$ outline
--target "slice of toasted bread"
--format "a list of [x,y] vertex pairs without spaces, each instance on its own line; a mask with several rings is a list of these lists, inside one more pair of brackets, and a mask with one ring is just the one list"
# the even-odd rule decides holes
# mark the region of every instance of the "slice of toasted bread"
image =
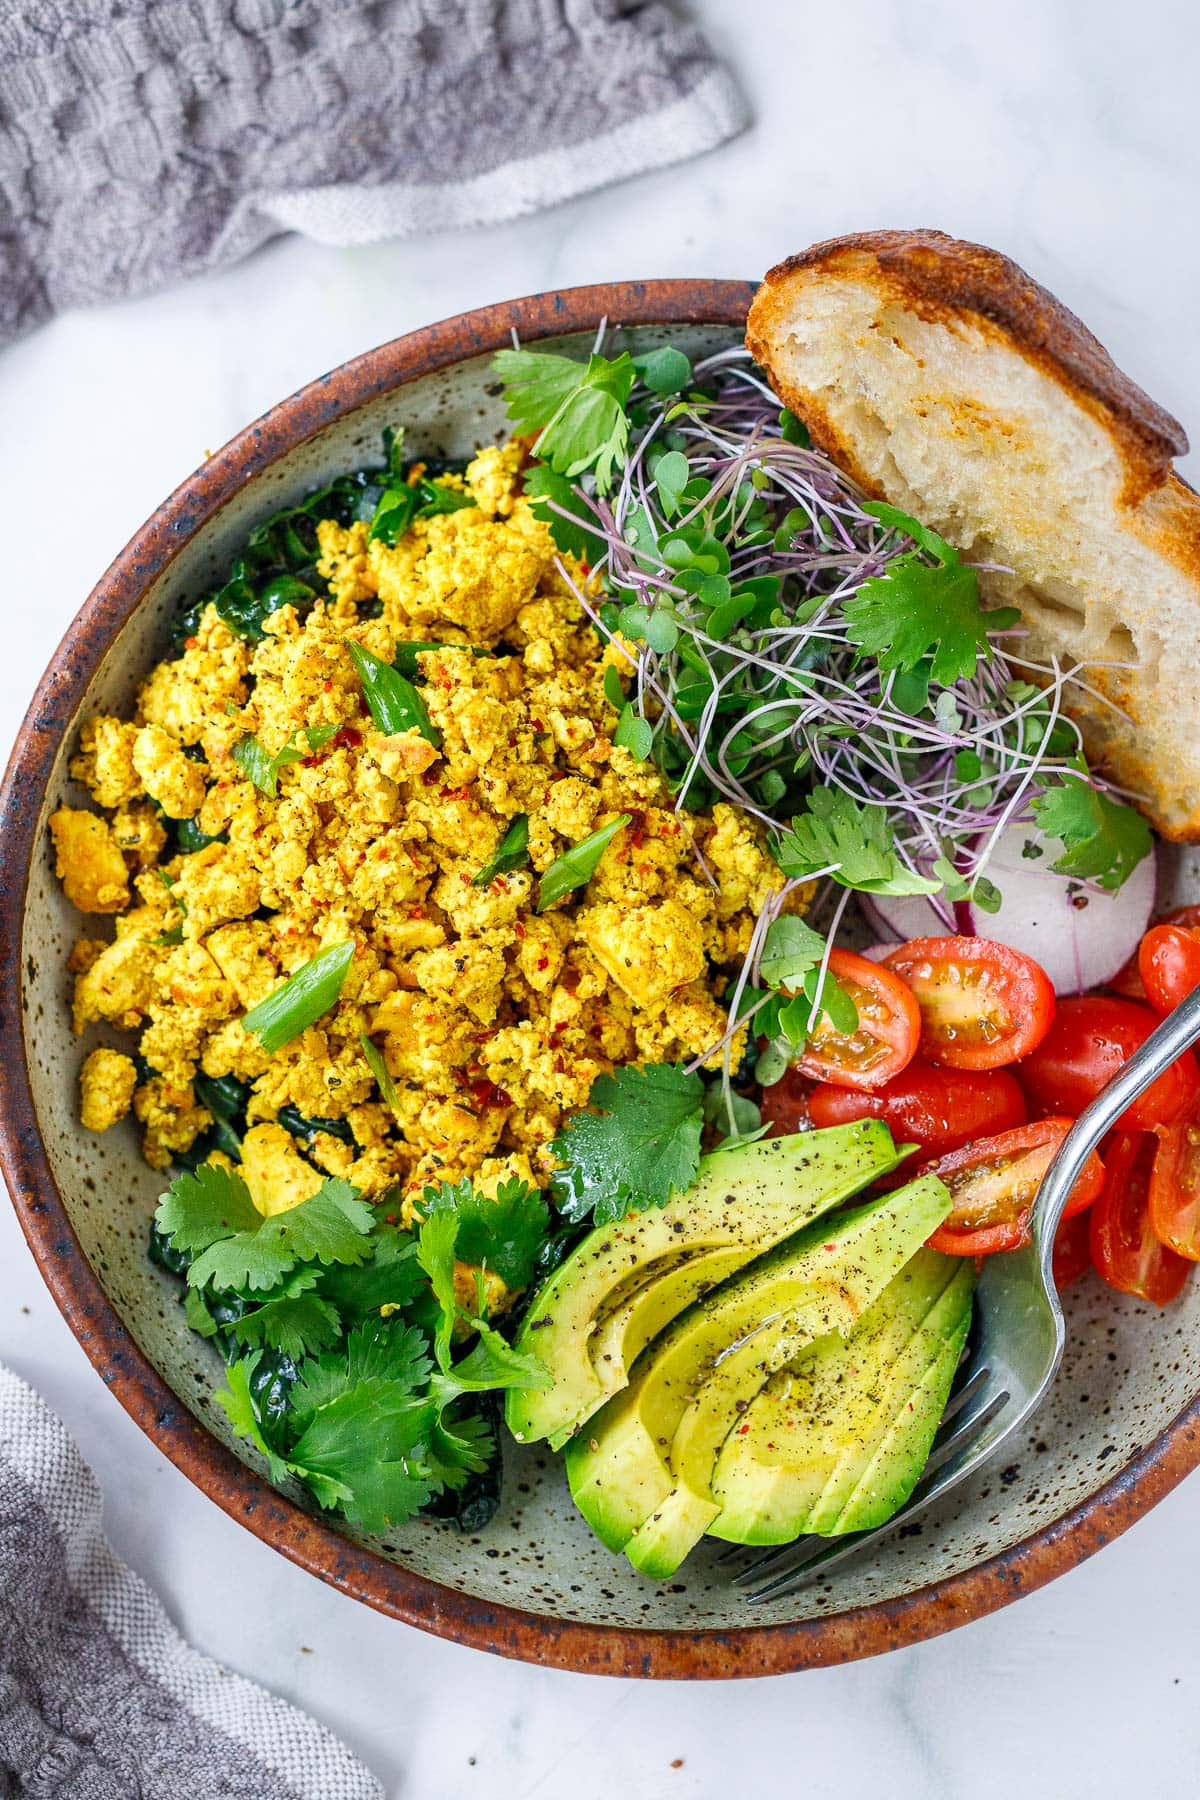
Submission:
[[1154,825],[1173,839],[1200,839],[1200,498],[1172,472],[1171,459],[1188,449],[1183,429],[1134,385],[1076,318],[1005,256],[931,230],[861,234],[816,245],[771,269],[751,305],[746,342],[784,402],[808,423],[814,440],[870,491],[928,523],[975,560],[1005,564],[1013,573],[980,576],[991,601],[1019,605],[1030,633],[1017,653],[1046,661],[1130,664],[1088,676],[1125,714],[1077,692],[1071,702],[1093,761],[1138,798]]

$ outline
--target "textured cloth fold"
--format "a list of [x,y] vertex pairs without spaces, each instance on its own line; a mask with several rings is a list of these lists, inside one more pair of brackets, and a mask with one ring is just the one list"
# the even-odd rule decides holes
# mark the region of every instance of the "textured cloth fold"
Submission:
[[382,1800],[384,1790],[339,1741],[303,1713],[186,1646],[143,1581],[122,1564],[102,1534],[99,1487],[63,1425],[23,1381],[0,1366],[0,1792],[37,1800],[297,1800]]
[[0,338],[15,336],[61,308],[134,293],[242,256],[286,229],[335,245],[499,222],[717,145],[746,123],[739,93],[698,32],[648,0],[18,0],[0,4]]

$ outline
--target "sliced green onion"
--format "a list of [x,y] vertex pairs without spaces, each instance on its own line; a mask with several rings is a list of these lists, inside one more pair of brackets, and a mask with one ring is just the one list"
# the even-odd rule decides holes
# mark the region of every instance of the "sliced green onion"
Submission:
[[473,885],[487,887],[497,875],[524,866],[528,860],[529,821],[527,815],[520,814],[515,816],[509,828],[500,841],[493,855],[473,878]]
[[539,881],[537,912],[542,912],[565,894],[587,883],[595,871],[606,848],[618,831],[630,823],[632,815],[624,813],[573,846],[549,865]]
[[340,995],[355,949],[354,940],[348,940],[319,952],[291,975],[277,988],[243,1017],[242,1027],[258,1036],[264,1050],[273,1054],[305,1030],[332,1007]]
[[359,644],[348,640],[346,646],[362,684],[369,711],[376,728],[388,735],[415,729],[435,747],[440,745],[440,736],[432,724],[423,698],[414,685],[390,665]]
[[383,1054],[364,1032],[359,1039],[365,1058],[379,1087],[385,1103],[393,1113],[398,1116],[399,1100],[395,1084],[387,1067]]

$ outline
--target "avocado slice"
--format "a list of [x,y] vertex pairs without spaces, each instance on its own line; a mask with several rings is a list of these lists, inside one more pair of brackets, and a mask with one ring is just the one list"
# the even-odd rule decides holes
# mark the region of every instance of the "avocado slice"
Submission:
[[628,1380],[628,1370],[644,1346],[701,1294],[870,1181],[896,1167],[900,1159],[887,1128],[873,1119],[848,1125],[743,1145],[704,1158],[696,1184],[661,1209],[652,1207],[591,1231],[537,1294],[518,1333],[517,1348],[534,1353],[555,1377],[550,1388],[510,1391],[506,1404],[506,1424],[519,1442],[547,1439],[557,1449]]
[[711,1535],[733,1542],[764,1545],[789,1542],[804,1532],[834,1535],[882,1524],[907,1500],[922,1471],[948,1395],[970,1323],[974,1278],[973,1263],[922,1247],[879,1296],[847,1339],[832,1334],[816,1342],[791,1366],[772,1375],[725,1442],[716,1461],[712,1489],[722,1510],[708,1528]]
[[659,1580],[672,1575],[721,1511],[711,1486],[719,1450],[771,1373],[803,1343],[831,1332],[844,1336],[852,1332],[861,1315],[947,1214],[950,1199],[938,1178],[927,1176],[895,1194],[851,1210],[837,1221],[832,1239],[829,1222],[804,1234],[810,1241],[807,1294],[744,1342],[736,1342],[718,1356],[687,1403],[671,1441],[668,1460],[673,1483],[670,1491],[635,1531],[625,1549],[632,1565]]
[[[884,1285],[945,1216],[950,1201],[941,1182],[928,1177],[850,1210],[833,1221],[819,1221],[751,1265],[685,1313],[639,1357],[626,1390],[610,1399],[591,1427],[568,1446],[566,1463],[573,1499],[602,1541],[613,1550],[630,1546],[631,1560],[653,1573],[672,1571],[719,1509],[707,1486],[718,1449],[739,1412],[776,1368],[796,1355],[803,1344],[834,1329],[848,1333]],[[675,1515],[686,1514],[677,1538],[690,1540],[676,1553]],[[661,1525],[671,1547],[660,1552],[655,1544]],[[636,1532],[641,1540],[635,1560],[631,1543]]]

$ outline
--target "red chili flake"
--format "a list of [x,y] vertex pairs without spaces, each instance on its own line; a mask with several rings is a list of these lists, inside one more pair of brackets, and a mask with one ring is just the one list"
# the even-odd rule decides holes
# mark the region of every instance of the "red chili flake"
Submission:
[[190,650],[199,647],[199,639],[195,636],[190,636],[185,641],[185,648]]
[[535,967],[539,972],[549,967],[549,956],[543,955],[538,960]]
[[518,939],[524,939],[526,935],[526,931],[524,925],[518,920],[514,926],[515,933]]
[[416,920],[424,919],[426,915],[425,910],[422,905],[416,905],[409,908],[409,918]]
[[744,1424],[738,1428],[738,1435],[745,1435],[749,1432],[750,1428],[749,1424]]
[[565,1063],[564,1058],[560,1055],[555,1058],[555,1072],[560,1074],[564,1072],[565,1068]]
[[323,680],[322,687],[324,692],[328,692],[332,691],[333,685],[332,679],[327,678]]
[[532,727],[536,733],[544,733],[545,729],[543,722],[539,719],[531,719]]

